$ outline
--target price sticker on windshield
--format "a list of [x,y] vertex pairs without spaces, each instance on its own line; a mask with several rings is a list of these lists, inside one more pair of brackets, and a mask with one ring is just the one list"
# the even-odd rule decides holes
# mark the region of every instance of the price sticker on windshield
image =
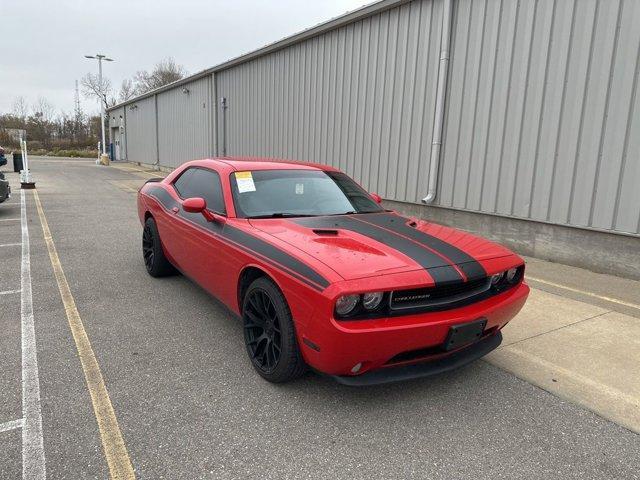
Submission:
[[235,176],[239,194],[240,193],[252,192],[256,191],[255,185],[250,171],[245,171],[243,172],[236,172]]
[[302,183],[296,183],[295,186],[295,194],[299,195],[303,195],[304,193],[304,184]]

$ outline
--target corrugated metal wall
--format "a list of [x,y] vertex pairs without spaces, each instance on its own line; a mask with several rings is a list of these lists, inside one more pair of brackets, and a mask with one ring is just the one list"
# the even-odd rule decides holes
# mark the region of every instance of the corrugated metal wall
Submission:
[[430,149],[440,44],[441,2],[416,1],[374,16],[217,74],[218,97],[227,97],[227,153],[231,155],[254,155],[301,159],[330,164],[342,169],[359,180],[367,188],[387,198],[415,201],[422,192],[420,185],[425,183],[428,175],[428,156]]
[[[454,0],[451,58],[437,205],[445,207],[639,235],[640,229],[640,99],[637,95],[640,43],[640,0]],[[271,156],[327,163],[345,170],[369,189],[389,199],[417,203],[426,194],[440,44],[442,0],[415,0],[215,73],[210,99],[226,97],[227,109],[212,110],[207,128],[214,131],[213,119],[217,113],[218,127],[213,140],[203,130],[205,112],[200,103],[183,103],[182,85],[158,95],[161,165],[174,166],[186,159],[202,156],[204,145],[219,155],[225,142],[228,155]],[[127,133],[129,160],[155,162],[152,117],[142,113],[153,109],[153,97],[131,113],[127,105]]]
[[640,2],[616,0],[456,0],[456,7],[446,126],[438,203],[445,206],[621,232],[640,233],[640,98],[637,94],[638,62],[640,43]]
[[127,158],[132,161],[150,164],[155,164],[158,158],[157,139],[157,130],[156,113],[155,96],[136,101],[126,106],[126,124],[125,128],[127,143]]
[[209,157],[212,150],[213,127],[211,121],[211,77],[206,77],[177,88],[163,92],[157,95],[158,120],[158,139],[160,164],[164,166],[175,167],[189,160],[199,159]]

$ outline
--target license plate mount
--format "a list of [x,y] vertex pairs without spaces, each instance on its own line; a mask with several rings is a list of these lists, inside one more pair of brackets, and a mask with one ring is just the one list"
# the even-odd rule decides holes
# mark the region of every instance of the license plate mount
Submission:
[[476,320],[451,326],[444,344],[444,349],[447,351],[453,350],[472,343],[480,339],[482,336],[487,323],[487,318],[480,318]]

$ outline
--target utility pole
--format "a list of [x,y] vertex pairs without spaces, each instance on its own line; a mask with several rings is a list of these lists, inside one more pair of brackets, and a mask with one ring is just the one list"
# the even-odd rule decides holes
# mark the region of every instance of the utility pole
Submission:
[[81,136],[80,130],[82,126],[81,117],[81,110],[79,92],[78,84],[78,80],[76,78],[75,83],[75,87],[74,110],[74,116],[73,137],[76,142]]
[[102,156],[106,155],[105,131],[104,124],[105,110],[106,96],[104,92],[103,93],[102,60],[111,62],[114,59],[109,58],[105,55],[101,54],[96,54],[95,56],[89,55],[85,55],[85,58],[98,60],[99,74],[99,91],[101,103],[101,126],[102,148]]
[[80,110],[79,89],[78,88],[78,81],[76,78],[75,83],[75,93],[74,100],[75,110],[78,111]]

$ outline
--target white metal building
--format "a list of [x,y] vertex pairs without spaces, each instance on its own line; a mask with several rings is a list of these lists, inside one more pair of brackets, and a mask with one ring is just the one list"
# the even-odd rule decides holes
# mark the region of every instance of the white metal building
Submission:
[[640,279],[640,97],[637,93],[640,47],[640,0],[383,0],[109,109],[110,134],[119,159],[173,168],[188,160],[219,155],[252,155],[306,160],[338,166],[371,191],[379,193],[394,208],[492,236],[525,253]]

